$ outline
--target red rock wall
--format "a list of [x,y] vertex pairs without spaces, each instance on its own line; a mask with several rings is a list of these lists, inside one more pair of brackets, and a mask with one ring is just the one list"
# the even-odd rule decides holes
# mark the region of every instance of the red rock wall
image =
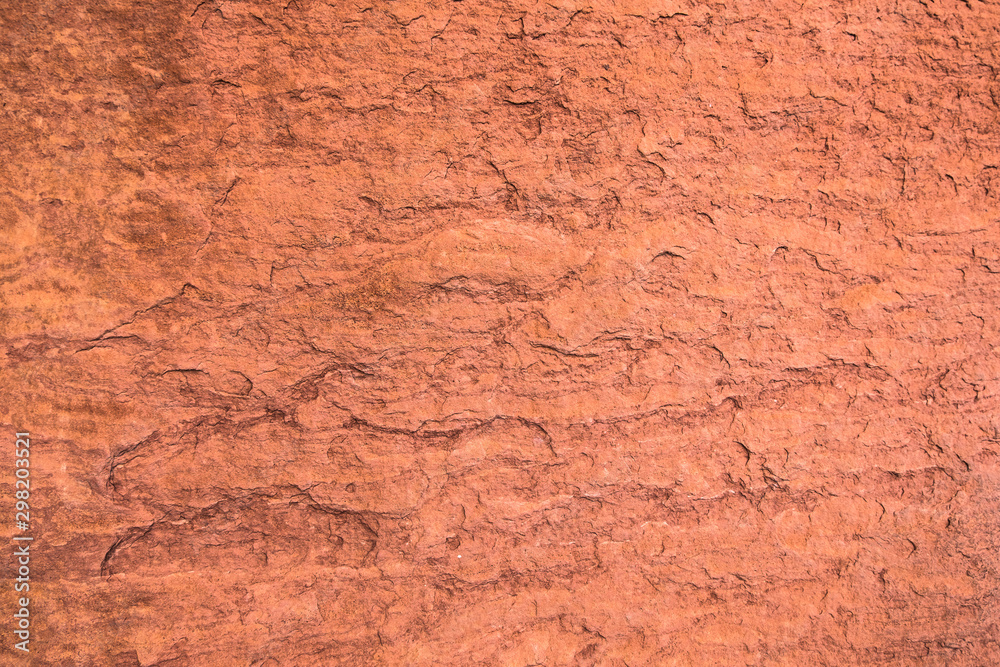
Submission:
[[[995,0],[692,3],[624,2],[166,2],[10,0],[0,15],[0,338],[0,416],[5,432],[31,431],[35,518],[32,665],[971,665],[998,663],[1000,320],[1000,7]],[[13,498],[12,452],[4,444],[3,501]],[[9,620],[16,595],[7,587],[0,610]]]

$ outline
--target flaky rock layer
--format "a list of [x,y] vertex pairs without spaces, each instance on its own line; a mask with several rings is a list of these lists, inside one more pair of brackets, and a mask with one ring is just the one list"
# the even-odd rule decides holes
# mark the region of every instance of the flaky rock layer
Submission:
[[[0,423],[32,434],[34,538],[32,665],[254,665],[990,665],[1000,660],[997,584],[1000,561],[1000,319],[1000,4],[989,2],[500,2],[14,1],[0,11]],[[8,591],[0,608],[7,619],[17,603]],[[4,498],[13,498],[13,476],[4,471]]]

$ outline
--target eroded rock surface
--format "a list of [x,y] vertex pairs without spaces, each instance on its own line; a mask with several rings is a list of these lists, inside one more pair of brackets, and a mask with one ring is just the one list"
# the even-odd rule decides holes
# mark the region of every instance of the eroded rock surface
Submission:
[[997,584],[1000,561],[1000,318],[1000,5],[995,2],[479,2],[11,1],[0,14],[0,262],[0,416],[7,432],[32,431],[36,514],[35,665],[990,665],[1000,660]]

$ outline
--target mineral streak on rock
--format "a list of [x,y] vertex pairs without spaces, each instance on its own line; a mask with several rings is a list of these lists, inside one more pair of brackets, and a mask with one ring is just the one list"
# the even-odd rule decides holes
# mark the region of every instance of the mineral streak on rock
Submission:
[[[990,665],[1000,663],[1000,316],[1000,4],[995,0],[814,2],[562,1],[543,2],[8,0],[0,14],[0,422],[9,445],[16,429],[33,432],[33,665],[129,666],[494,665]],[[13,499],[13,448],[4,445],[3,499]],[[0,615],[9,620],[16,598],[6,589]]]

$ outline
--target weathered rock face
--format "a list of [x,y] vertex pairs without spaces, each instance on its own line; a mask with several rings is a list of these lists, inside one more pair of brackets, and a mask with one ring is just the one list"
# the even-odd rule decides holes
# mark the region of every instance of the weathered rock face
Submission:
[[[12,0],[0,15],[0,226],[2,233],[0,422],[34,436],[33,665],[988,665],[1000,660],[1000,412],[1000,6],[995,2],[550,2],[149,2]],[[5,447],[4,495],[13,498],[12,453]]]

